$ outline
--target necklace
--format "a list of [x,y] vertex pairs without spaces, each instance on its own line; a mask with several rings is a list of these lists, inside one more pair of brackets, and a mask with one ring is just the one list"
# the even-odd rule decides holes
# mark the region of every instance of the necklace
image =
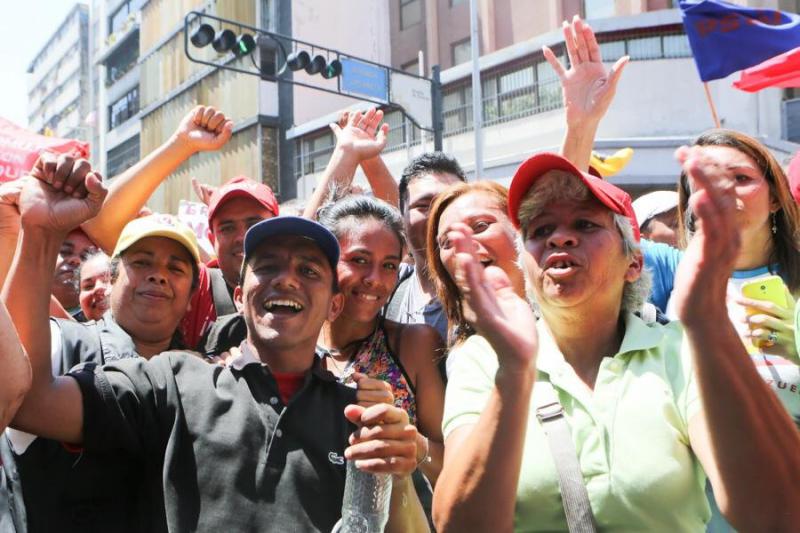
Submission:
[[[330,359],[331,364],[339,376],[345,377],[354,364],[356,356],[359,354],[365,342],[372,338],[378,326],[377,322],[375,327],[370,334],[362,338],[357,339],[348,343],[341,349],[325,346],[326,353],[326,357]],[[341,367],[336,357],[341,357],[346,354],[346,360],[341,362],[345,363]],[[326,344],[331,344],[329,343],[326,338]]]

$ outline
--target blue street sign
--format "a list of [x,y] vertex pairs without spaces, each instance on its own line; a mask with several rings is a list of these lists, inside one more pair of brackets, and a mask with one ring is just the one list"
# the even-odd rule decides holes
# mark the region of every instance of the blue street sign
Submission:
[[340,60],[342,65],[341,84],[341,91],[350,94],[364,96],[385,102],[388,102],[388,78],[386,68],[347,57],[341,57]]

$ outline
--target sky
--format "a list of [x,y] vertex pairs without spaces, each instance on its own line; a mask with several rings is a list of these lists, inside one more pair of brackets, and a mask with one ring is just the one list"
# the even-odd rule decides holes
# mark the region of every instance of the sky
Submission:
[[23,126],[27,126],[27,67],[75,4],[75,0],[24,0],[22,1],[3,1],[0,21],[0,116]]

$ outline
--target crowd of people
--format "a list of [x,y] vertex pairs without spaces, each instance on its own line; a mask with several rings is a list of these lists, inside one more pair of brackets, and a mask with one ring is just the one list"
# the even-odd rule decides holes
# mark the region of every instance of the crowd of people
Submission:
[[[563,27],[570,68],[564,67],[547,47],[543,53],[562,83],[566,122],[562,153],[537,153],[519,165],[509,188],[487,180],[468,181],[458,161],[440,151],[419,155],[396,180],[380,157],[388,134],[381,110],[347,113],[332,128],[336,143],[319,185],[297,214],[284,213],[269,186],[238,175],[218,187],[193,183],[206,205],[214,259],[206,257],[192,231],[172,215],[152,213],[144,206],[159,184],[193,154],[220,149],[231,137],[233,124],[220,109],[197,105],[164,144],[107,185],[87,161],[43,153],[27,177],[0,185],[0,420],[0,532],[331,531],[341,517],[348,461],[364,472],[392,474],[392,490],[386,531],[794,531],[800,518],[800,373],[795,301],[800,294],[800,213],[788,175],[763,143],[740,132],[712,129],[675,153],[682,169],[673,191],[656,191],[635,200],[589,167],[592,144],[628,59],[606,68],[592,29],[577,17]],[[777,298],[759,299],[746,287],[778,283]],[[371,190],[357,192],[351,182],[360,165]]]

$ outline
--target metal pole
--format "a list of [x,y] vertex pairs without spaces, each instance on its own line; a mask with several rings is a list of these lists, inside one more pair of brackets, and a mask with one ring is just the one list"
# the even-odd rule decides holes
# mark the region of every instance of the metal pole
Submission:
[[432,115],[434,135],[434,151],[442,151],[443,147],[443,122],[442,109],[443,105],[442,100],[443,99],[439,65],[434,65],[431,67],[432,73]]
[[474,176],[475,180],[481,179],[483,172],[483,150],[482,127],[482,97],[479,62],[479,36],[477,0],[470,0],[470,30],[472,73],[472,98],[473,114],[475,165],[475,169]]

